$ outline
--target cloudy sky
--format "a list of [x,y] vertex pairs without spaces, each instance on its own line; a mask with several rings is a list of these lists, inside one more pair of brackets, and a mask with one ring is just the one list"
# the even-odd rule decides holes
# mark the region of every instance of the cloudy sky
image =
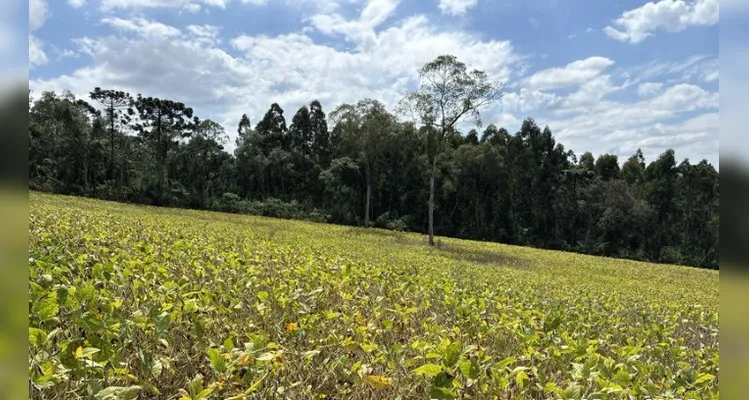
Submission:
[[254,125],[274,101],[283,107],[288,121],[300,106],[318,98],[327,112],[339,104],[371,96],[393,108],[402,95],[415,86],[418,68],[439,54],[454,54],[471,68],[485,69],[491,77],[505,84],[504,100],[482,111],[484,124],[493,123],[515,133],[525,117],[533,117],[541,126],[549,125],[559,141],[576,152],[611,153],[627,158],[640,147],[649,161],[668,148],[674,148],[679,159],[718,161],[719,125],[718,0],[605,1],[509,0],[29,0],[29,85],[33,92],[70,90],[81,97],[97,86],[174,99],[193,107],[201,118],[212,118],[233,132],[242,113],[247,113]]

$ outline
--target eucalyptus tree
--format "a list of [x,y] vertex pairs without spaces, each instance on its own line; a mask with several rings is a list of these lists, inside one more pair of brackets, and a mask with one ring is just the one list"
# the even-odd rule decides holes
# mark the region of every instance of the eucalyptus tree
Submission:
[[485,72],[476,69],[469,71],[465,65],[452,55],[442,55],[424,65],[419,71],[419,90],[407,94],[399,104],[399,111],[410,116],[431,128],[432,133],[428,136],[431,143],[427,146],[431,169],[428,208],[429,228],[428,226],[429,244],[434,245],[435,177],[437,173],[437,161],[445,142],[458,133],[456,126],[463,122],[471,121],[477,126],[481,126],[480,109],[500,99],[503,95],[502,84],[491,81]]
[[371,226],[371,206],[373,171],[375,165],[381,157],[388,139],[396,130],[397,119],[386,110],[385,106],[377,100],[369,99],[364,99],[355,104],[344,104],[336,108],[330,115],[331,120],[339,127],[341,134],[341,145],[345,151],[355,155],[364,166],[366,186],[364,221],[366,227]]

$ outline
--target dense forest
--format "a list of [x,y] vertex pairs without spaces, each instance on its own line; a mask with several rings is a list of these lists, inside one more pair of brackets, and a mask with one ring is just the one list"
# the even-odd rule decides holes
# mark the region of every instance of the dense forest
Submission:
[[[254,125],[246,115],[238,116],[234,153],[225,150],[230,136],[218,122],[199,118],[182,102],[95,88],[87,99],[77,99],[70,92],[29,94],[29,188],[36,190],[163,206],[193,208],[419,232],[456,237],[718,269],[719,260],[719,173],[707,162],[677,161],[674,151],[669,149],[647,164],[640,150],[621,163],[616,155],[575,154],[556,141],[549,127],[542,127],[529,117],[515,134],[492,124],[481,126],[477,110],[500,96],[499,88],[491,85],[481,71],[469,71],[454,58],[442,56],[421,69],[422,91],[407,94],[395,113],[372,98],[338,106],[327,115],[317,99],[296,111],[288,122],[281,105],[273,103],[262,119]],[[454,91],[443,97],[455,101],[428,104],[441,89]],[[476,122],[476,128],[462,133],[457,128],[464,120]],[[404,111],[416,111],[417,118],[400,118]]]

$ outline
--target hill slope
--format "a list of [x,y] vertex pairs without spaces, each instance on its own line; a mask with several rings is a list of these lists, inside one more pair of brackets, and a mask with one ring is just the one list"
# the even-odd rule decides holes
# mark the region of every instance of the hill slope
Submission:
[[420,235],[216,213],[134,206],[31,192],[29,217],[30,381],[34,383],[32,398],[68,398],[73,394],[139,393],[143,398],[198,398],[203,389],[209,399],[253,394],[261,398],[332,398],[550,398],[667,396],[709,398],[718,394],[718,272],[443,238],[441,248],[428,248]]

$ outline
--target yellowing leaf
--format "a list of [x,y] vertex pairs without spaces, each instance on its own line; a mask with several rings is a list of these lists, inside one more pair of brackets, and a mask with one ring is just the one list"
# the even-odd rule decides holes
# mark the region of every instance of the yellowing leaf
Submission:
[[290,323],[285,324],[284,329],[287,333],[293,333],[299,330],[298,324],[294,322],[290,322]]
[[369,375],[364,379],[369,385],[378,390],[381,390],[389,388],[392,386],[391,379],[384,376],[376,375]]
[[254,359],[251,354],[247,353],[243,353],[235,362],[235,364],[239,366],[243,366],[250,365],[254,363]]

